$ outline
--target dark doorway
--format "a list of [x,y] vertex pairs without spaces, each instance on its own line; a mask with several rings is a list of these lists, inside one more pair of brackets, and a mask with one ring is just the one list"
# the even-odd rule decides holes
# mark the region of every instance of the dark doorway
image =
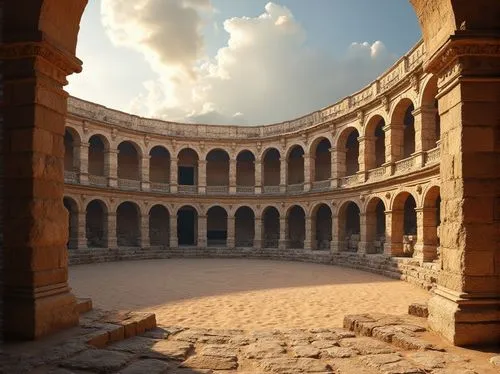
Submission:
[[197,216],[196,211],[192,208],[188,207],[186,208],[181,208],[178,213],[177,218],[177,226],[178,244],[186,246],[187,245],[196,245],[196,234],[195,230],[196,226],[196,220]]

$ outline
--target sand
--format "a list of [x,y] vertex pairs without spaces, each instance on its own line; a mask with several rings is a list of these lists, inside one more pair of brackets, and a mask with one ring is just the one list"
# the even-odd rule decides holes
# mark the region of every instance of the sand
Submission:
[[405,314],[410,303],[427,301],[430,293],[408,283],[357,270],[333,266],[304,263],[241,259],[170,259],[81,265],[70,267],[70,284],[77,297],[92,297],[95,307],[106,309],[155,311],[159,325],[172,326],[218,328],[240,328],[248,330],[275,328],[312,328],[341,326],[344,314],[375,312],[395,314]]

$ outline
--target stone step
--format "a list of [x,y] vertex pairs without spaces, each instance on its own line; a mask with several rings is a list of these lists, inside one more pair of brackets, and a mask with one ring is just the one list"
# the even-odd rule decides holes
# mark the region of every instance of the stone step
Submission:
[[91,311],[93,308],[92,299],[88,298],[77,298],[77,306],[76,304],[77,311],[80,315]]

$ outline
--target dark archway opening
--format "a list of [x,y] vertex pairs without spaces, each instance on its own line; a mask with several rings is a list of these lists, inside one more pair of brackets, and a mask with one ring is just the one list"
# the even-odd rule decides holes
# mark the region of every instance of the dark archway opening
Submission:
[[255,216],[253,210],[248,207],[240,207],[235,214],[235,239],[236,247],[252,247],[254,242],[255,232]]
[[123,202],[117,209],[116,217],[117,219],[117,240],[118,246],[127,247],[139,247],[140,245],[141,232],[140,227],[140,212],[138,207],[135,203],[127,202]]
[[170,220],[170,215],[168,209],[161,205],[156,205],[151,208],[149,215],[149,228],[150,246],[157,246],[168,247],[170,238],[169,232]]
[[178,246],[192,246],[197,244],[197,231],[198,215],[196,210],[192,207],[188,206],[183,206],[185,207],[180,208],[177,214],[177,226]]
[[108,222],[107,213],[107,209],[103,202],[99,200],[93,200],[87,205],[86,212],[86,232],[87,244],[89,248],[106,248],[108,235],[107,226]]
[[280,236],[280,215],[277,209],[273,207],[267,207],[263,212],[263,248],[278,248]]
[[209,209],[207,213],[207,246],[227,246],[227,230],[228,218],[226,210],[218,206],[216,206]]

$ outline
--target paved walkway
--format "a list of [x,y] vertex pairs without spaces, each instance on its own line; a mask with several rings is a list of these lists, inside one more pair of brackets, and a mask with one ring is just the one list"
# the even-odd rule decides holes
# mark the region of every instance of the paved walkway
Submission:
[[374,312],[397,314],[406,314],[409,303],[425,303],[429,296],[426,291],[404,282],[357,270],[332,266],[307,263],[244,259],[169,259],[82,265],[70,267],[70,284],[78,297],[92,297],[95,307],[111,310],[115,309],[138,310],[154,312],[159,325],[167,326],[178,325],[186,327],[258,330],[264,329],[317,328],[341,327],[343,318],[347,314]]

